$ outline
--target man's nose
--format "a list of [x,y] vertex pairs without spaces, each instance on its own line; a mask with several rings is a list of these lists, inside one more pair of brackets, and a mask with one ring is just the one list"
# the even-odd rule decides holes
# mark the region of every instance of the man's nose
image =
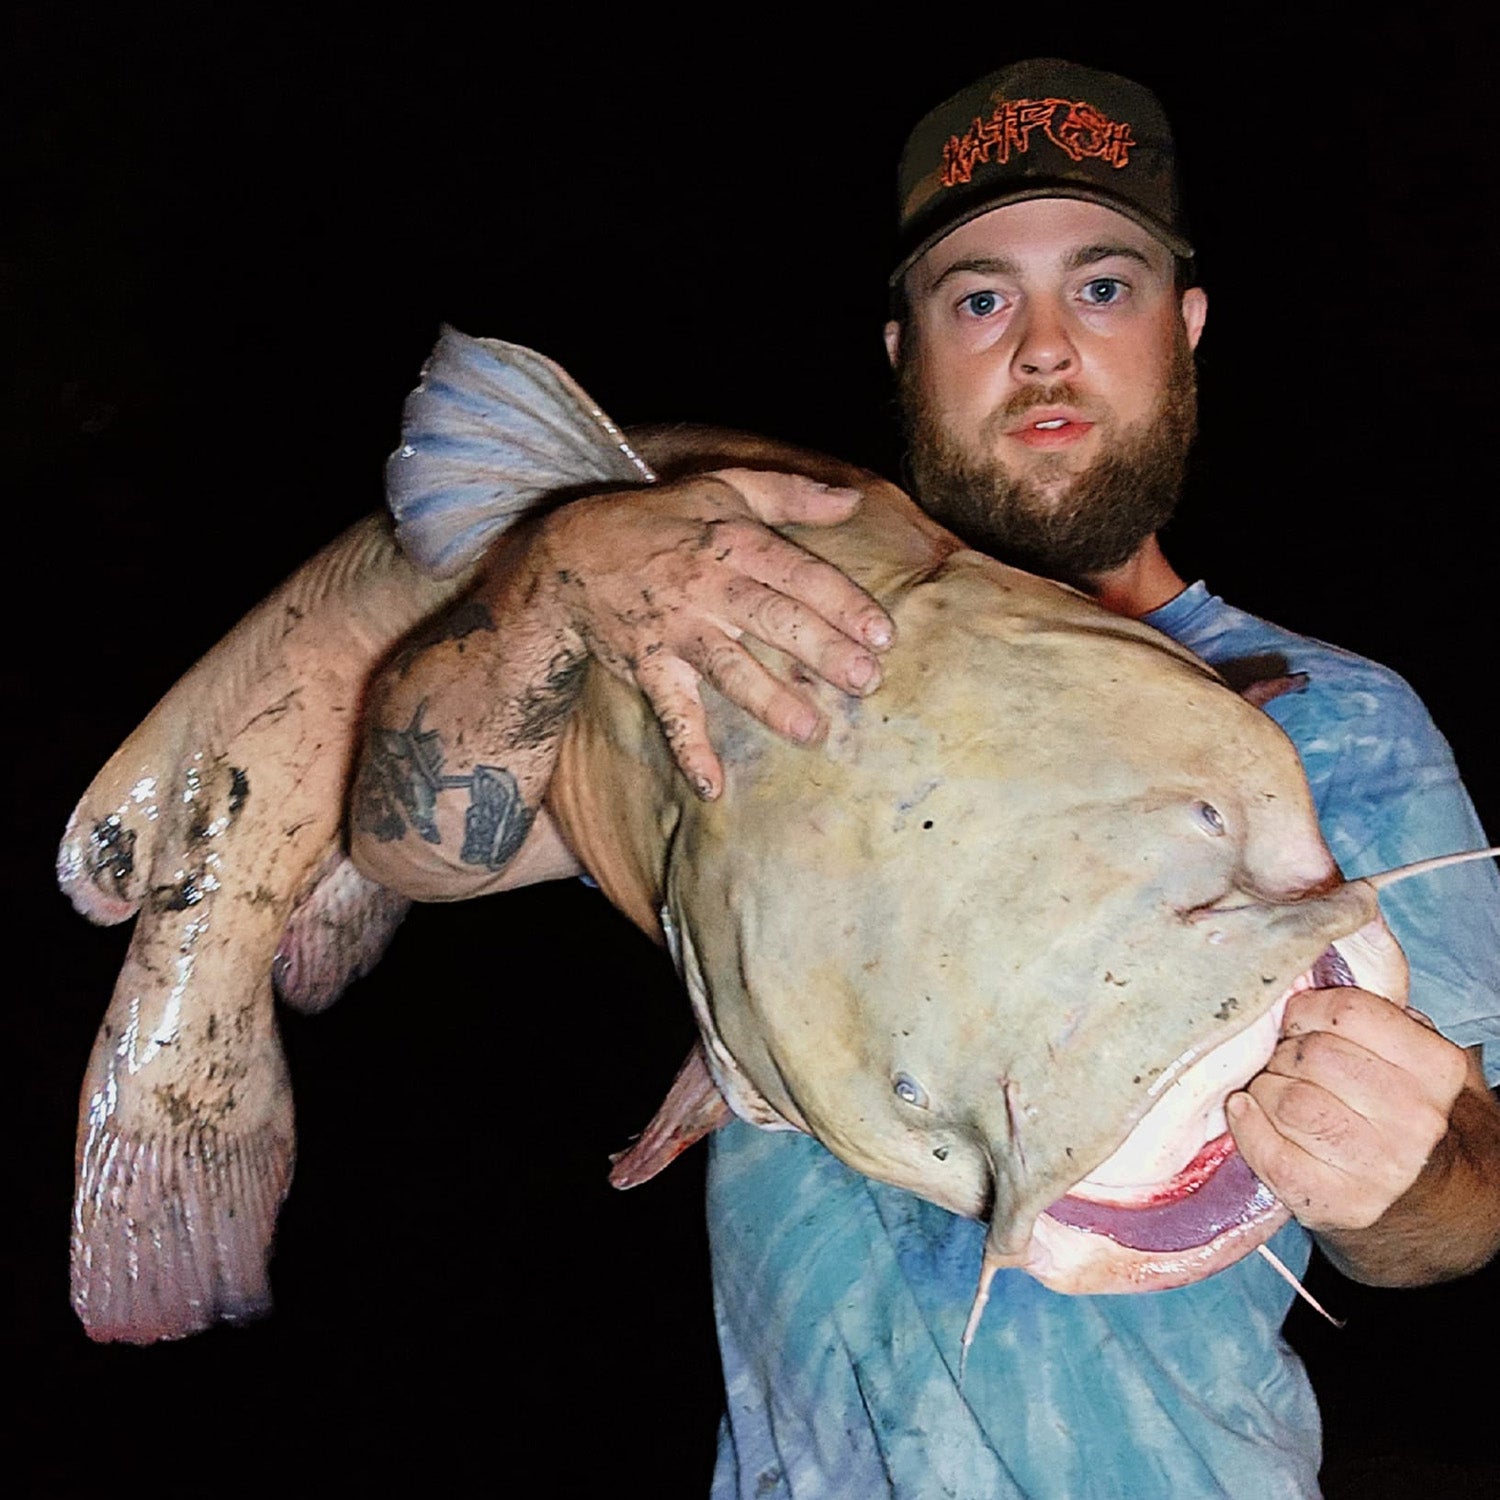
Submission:
[[1067,329],[1066,320],[1060,310],[1044,302],[1038,302],[1027,308],[1012,361],[1013,372],[1020,378],[1035,380],[1052,378],[1075,370],[1078,356]]

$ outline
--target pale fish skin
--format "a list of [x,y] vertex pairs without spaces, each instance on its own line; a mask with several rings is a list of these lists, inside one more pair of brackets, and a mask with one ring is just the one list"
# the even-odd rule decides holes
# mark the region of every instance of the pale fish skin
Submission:
[[[472,343],[455,334],[449,359],[434,359],[407,405],[404,440],[390,460],[392,514],[368,516],[297,571],[173,687],[91,783],[70,819],[58,854],[58,883],[85,917],[105,925],[140,916],[82,1086],[72,1238],[72,1302],[91,1338],[146,1343],[264,1314],[271,1305],[266,1262],[295,1159],[292,1099],[274,1020],[272,987],[299,1009],[320,1010],[377,960],[409,903],[360,875],[346,857],[342,826],[368,679],[397,643],[467,590],[483,548],[545,494],[579,478],[640,484],[650,473],[563,371],[535,354],[473,378]],[[406,489],[421,493],[424,533],[404,547],[397,541]],[[562,432],[550,420],[559,406],[587,415]],[[425,410],[440,410],[439,442],[428,444]],[[505,409],[505,441],[490,437],[494,409]],[[527,879],[525,851],[511,868]]]
[[[704,804],[678,774],[645,702],[613,678],[593,672],[567,733],[548,802],[561,832],[610,898],[643,929],[672,946],[695,1008],[708,1072],[733,1110],[757,1126],[806,1130],[853,1168],[989,1224],[988,1263],[1022,1266],[1059,1291],[1134,1291],[1195,1281],[1264,1243],[1289,1215],[1264,1189],[1200,1246],[1138,1250],[1045,1216],[1069,1192],[1128,1211],[1185,1189],[1180,1177],[1216,1138],[1232,1158],[1222,1103],[1270,1058],[1285,1001],[1335,942],[1349,976],[1401,1001],[1406,967],[1366,883],[1343,884],[1323,843],[1296,752],[1276,725],[1183,648],[1075,593],[963,549],[894,488],[859,470],[844,471],[866,496],[857,516],[837,528],[786,532],[848,573],[892,613],[899,645],[884,658],[881,691],[865,701],[804,681],[833,726],[821,748],[789,746],[723,700],[713,699],[709,727],[726,769],[723,797]],[[703,1114],[701,1091],[685,1084],[682,1112]],[[767,650],[761,657],[784,678],[790,665]]]
[[[849,524],[794,535],[859,580],[895,614],[901,641],[868,702],[811,685],[834,728],[819,750],[789,747],[725,704],[712,709],[728,783],[719,802],[700,804],[678,774],[643,699],[595,669],[567,732],[547,806],[608,895],[658,941],[665,911],[716,1083],[738,1112],[765,1126],[808,1129],[855,1168],[990,1222],[988,1260],[1119,1291],[1205,1275],[1269,1235],[1286,1211],[1247,1212],[1193,1255],[1144,1253],[1059,1224],[1093,1259],[1083,1270],[1037,1238],[1046,1209],[1071,1190],[1124,1201],[1174,1180],[1214,1128],[1223,1096],[1265,1061],[1277,1007],[1332,943],[1358,934],[1396,969],[1368,884],[1338,885],[1289,742],[1185,650],[1079,596],[966,551],[889,484],[817,456],[749,441],[763,461],[861,485],[866,502]],[[81,912],[100,922],[142,914],[82,1091],[73,1251],[74,1304],[92,1337],[144,1342],[262,1313],[270,1303],[265,1261],[294,1156],[291,1099],[274,1024],[271,989],[315,1009],[376,960],[405,903],[351,871],[340,828],[368,680],[399,640],[461,594],[483,544],[559,483],[641,483],[651,471],[565,374],[529,351],[449,333],[437,349],[392,466],[404,546],[447,579],[425,576],[402,556],[383,517],[360,523],[291,578],[174,687],[85,793],[62,844],[58,876]],[[1248,1034],[1228,1072],[1210,1054]]]
[[318,1010],[377,959],[408,903],[358,875],[342,854],[341,825],[366,679],[394,643],[464,586],[421,575],[398,551],[387,517],[375,515],[358,524],[299,570],[172,688],[94,780],[70,819],[57,862],[60,884],[81,913],[100,924],[139,918],[82,1087],[72,1242],[73,1303],[92,1338],[148,1342],[259,1315],[271,1304],[266,1268],[275,1219],[291,1177],[294,1153],[292,1097],[273,1015],[273,968],[284,999]]

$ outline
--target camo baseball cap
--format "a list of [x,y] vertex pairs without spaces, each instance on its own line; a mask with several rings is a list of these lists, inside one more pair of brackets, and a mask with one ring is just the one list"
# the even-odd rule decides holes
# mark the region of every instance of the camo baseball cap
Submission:
[[1002,205],[1033,199],[1063,197],[1098,203],[1129,217],[1183,259],[1193,256],[1183,213],[1170,126],[1159,100],[1146,88],[1120,76],[1051,58],[1021,61],[986,76],[935,108],[916,125],[907,140],[899,165],[899,247],[893,285],[922,254],[960,225]]

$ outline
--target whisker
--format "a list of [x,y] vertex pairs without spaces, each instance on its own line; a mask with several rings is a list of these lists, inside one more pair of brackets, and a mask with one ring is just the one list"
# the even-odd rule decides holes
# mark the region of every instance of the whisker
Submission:
[[1296,1293],[1333,1326],[1338,1329],[1346,1327],[1346,1320],[1335,1318],[1308,1291],[1299,1279],[1265,1244],[1258,1246],[1258,1251],[1278,1273],[1283,1278],[1292,1286]]
[[986,1259],[962,1339],[959,1370],[959,1386],[963,1384],[969,1350],[988,1300],[993,1279],[999,1267],[998,1263],[991,1263]]

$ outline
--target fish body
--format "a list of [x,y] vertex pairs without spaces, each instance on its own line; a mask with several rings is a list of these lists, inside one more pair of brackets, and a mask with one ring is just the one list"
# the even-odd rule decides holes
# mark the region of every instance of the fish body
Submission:
[[[850,573],[891,610],[900,633],[879,694],[860,702],[810,683],[833,727],[822,748],[791,748],[725,703],[711,705],[727,788],[712,805],[692,797],[640,695],[593,669],[565,737],[547,804],[583,864],[640,928],[673,948],[699,1020],[702,1048],[677,1097],[699,1131],[714,1119],[713,1090],[758,1125],[808,1130],[853,1167],[989,1222],[988,1261],[1023,1266],[1064,1290],[1120,1290],[1192,1280],[1244,1252],[1286,1218],[1226,1147],[1222,1100],[1270,1055],[1282,1002],[1338,944],[1346,973],[1398,1000],[1404,969],[1367,884],[1340,885],[1289,742],[1186,651],[1080,596],[971,553],[875,476],[802,454],[825,478],[859,483],[867,498],[853,521],[796,538]],[[271,994],[317,1009],[377,958],[406,905],[350,868],[340,834],[368,680],[398,642],[461,594],[485,545],[539,498],[573,485],[646,483],[652,471],[568,376],[531,351],[447,332],[413,397],[389,482],[401,545],[438,579],[405,559],[387,518],[365,520],[293,576],[172,689],[88,788],[58,855],[60,883],[87,917],[138,924],[82,1089],[73,1238],[73,1302],[93,1338],[150,1341],[265,1311],[272,1228],[293,1167],[292,1109]],[[788,451],[767,445],[765,462],[786,467]],[[1212,1198],[1212,1222],[1183,1223]]]

